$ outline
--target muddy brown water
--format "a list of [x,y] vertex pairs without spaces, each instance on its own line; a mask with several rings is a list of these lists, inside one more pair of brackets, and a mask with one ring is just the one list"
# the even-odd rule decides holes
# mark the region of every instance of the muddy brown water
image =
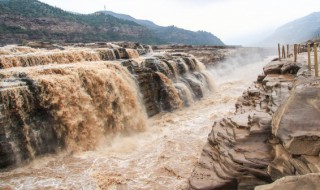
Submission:
[[215,84],[215,91],[211,93],[201,100],[193,103],[191,106],[172,112],[159,114],[147,120],[147,128],[145,132],[138,133],[127,136],[116,136],[112,140],[108,139],[103,143],[94,151],[87,151],[68,154],[63,152],[58,155],[49,155],[35,160],[28,164],[12,170],[0,173],[0,189],[108,189],[112,190],[133,189],[186,189],[188,184],[188,178],[191,173],[193,168],[199,157],[203,146],[206,142],[207,136],[210,131],[214,121],[233,113],[235,109],[234,105],[237,99],[248,86],[256,79],[257,75],[262,72],[262,68],[271,58],[265,60],[242,66],[237,66],[220,69],[220,68],[209,70],[214,76]]

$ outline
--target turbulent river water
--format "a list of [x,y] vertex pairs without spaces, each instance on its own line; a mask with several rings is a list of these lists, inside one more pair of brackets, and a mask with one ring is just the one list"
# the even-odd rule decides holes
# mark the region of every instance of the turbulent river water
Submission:
[[191,106],[167,113],[162,113],[148,119],[147,130],[143,132],[128,136],[119,135],[93,151],[71,153],[62,153],[58,155],[50,155],[36,159],[30,163],[18,168],[0,173],[0,189],[110,189],[114,190],[129,189],[187,189],[188,178],[200,155],[203,146],[215,120],[234,112],[234,105],[237,99],[242,93],[256,78],[261,72],[263,66],[271,59],[267,57],[264,61],[239,64],[234,61],[226,62],[220,67],[213,68],[208,70],[213,74],[215,82],[215,91],[201,100],[194,103]]

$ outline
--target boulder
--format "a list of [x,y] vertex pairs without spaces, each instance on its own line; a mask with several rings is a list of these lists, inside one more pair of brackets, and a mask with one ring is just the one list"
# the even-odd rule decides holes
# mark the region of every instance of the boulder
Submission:
[[320,172],[320,160],[319,156],[320,150],[320,135],[319,130],[320,124],[319,111],[320,103],[319,99],[320,95],[320,83],[319,79],[307,78],[300,76],[289,96],[287,98],[285,102],[283,102],[281,106],[274,115],[272,125],[272,133],[276,140],[273,146],[275,154],[274,159],[268,168],[268,172],[272,179],[275,180],[290,175],[302,175],[315,172]]
[[258,74],[257,82],[262,82],[263,80],[266,76],[265,74],[260,74],[259,76]]
[[281,74],[297,74],[297,73],[301,67],[302,66],[300,66],[297,64],[290,62],[289,63],[285,63],[282,67],[281,70]]
[[281,74],[281,69],[284,64],[283,62],[279,61],[275,61],[268,63],[263,69],[263,70],[265,74],[265,75],[274,74]]
[[310,173],[312,174],[308,174],[299,176],[290,176],[282,178],[278,180],[271,184],[258,186],[254,189],[257,190],[305,190],[320,190],[320,174],[318,173]]
[[286,102],[281,107],[276,113],[274,117],[272,130],[274,135],[280,139],[282,143],[285,148],[290,154],[299,155],[306,155],[315,156],[319,155],[320,149],[320,84],[320,80],[316,79],[311,79],[299,82],[292,91],[290,96]]

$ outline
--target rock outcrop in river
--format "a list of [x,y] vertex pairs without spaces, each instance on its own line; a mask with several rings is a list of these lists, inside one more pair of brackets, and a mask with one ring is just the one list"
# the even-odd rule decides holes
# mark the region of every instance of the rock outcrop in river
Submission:
[[301,66],[300,64],[293,64],[291,61],[285,60],[280,62],[276,61],[270,63],[264,67],[264,74],[258,77],[258,81],[248,88],[239,99],[236,105],[236,111],[234,115],[225,118],[215,123],[208,137],[208,142],[203,149],[201,157],[190,178],[190,186],[194,189],[254,189],[256,186],[269,183],[282,177],[290,175],[301,175],[320,172],[319,167],[319,136],[318,132],[320,124],[319,117],[319,93],[320,81],[311,77],[309,72],[304,68],[296,75]]
[[0,49],[0,109],[1,114],[0,123],[0,168],[11,166],[47,153],[54,153],[64,149],[71,151],[91,150],[107,136],[119,133],[128,133],[145,129],[147,115],[152,116],[162,111],[171,111],[189,105],[213,91],[212,79],[204,65],[191,55],[183,53],[152,53],[151,47],[133,43],[119,42],[117,43],[77,44],[72,47],[56,46],[50,48],[51,50],[14,46],[7,46]]

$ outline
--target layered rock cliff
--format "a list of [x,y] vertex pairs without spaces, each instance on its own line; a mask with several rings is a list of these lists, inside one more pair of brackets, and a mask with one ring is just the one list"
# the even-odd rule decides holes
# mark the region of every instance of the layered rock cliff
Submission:
[[[319,79],[312,78],[304,66],[297,75],[297,73],[302,64],[295,64],[290,60],[284,60],[282,61],[275,61],[270,63],[264,67],[264,74],[260,75],[255,83],[245,91],[236,104],[236,111],[233,115],[216,122],[213,127],[211,132],[208,137],[208,142],[203,149],[200,159],[193,172],[190,178],[190,187],[193,189],[254,189],[257,185],[266,184],[285,176],[292,175],[300,175],[319,172],[319,148],[318,141],[319,135],[317,132],[320,125],[319,120]],[[305,63],[305,59],[300,59],[301,62]]]

